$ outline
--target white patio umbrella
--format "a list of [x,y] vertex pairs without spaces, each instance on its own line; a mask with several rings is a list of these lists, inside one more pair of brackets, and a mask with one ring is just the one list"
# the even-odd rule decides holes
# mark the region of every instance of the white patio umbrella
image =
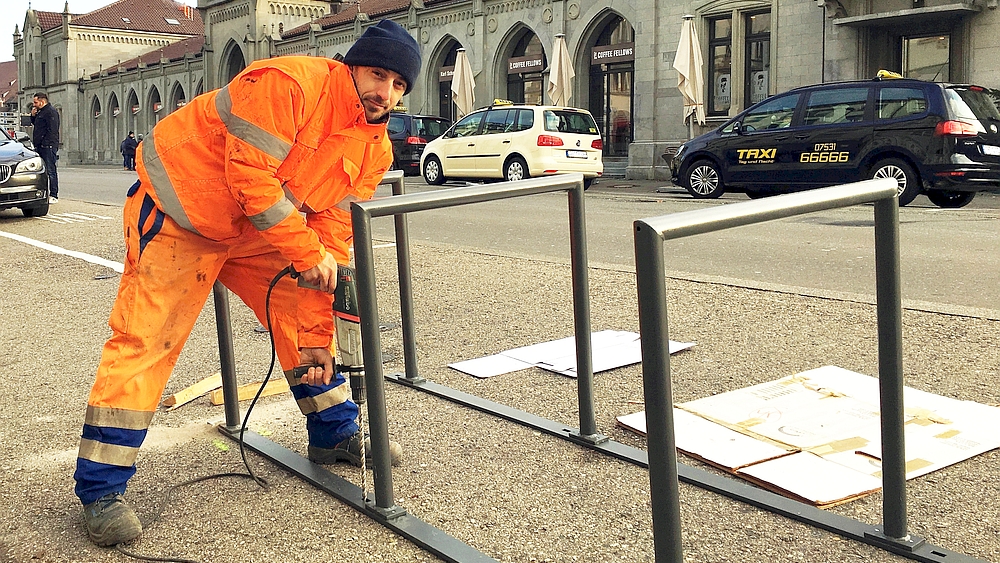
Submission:
[[575,75],[570,55],[565,40],[564,33],[556,34],[553,52],[553,59],[549,71],[549,82],[547,90],[552,104],[558,106],[568,106],[572,93],[572,81]]
[[472,111],[475,97],[474,92],[475,84],[470,62],[464,48],[458,48],[451,88],[453,95],[453,99],[458,109],[460,117],[466,115]]
[[680,39],[674,61],[673,66],[678,72],[678,89],[684,98],[684,118],[689,124],[689,135],[693,137],[693,125],[694,119],[698,119],[699,124],[704,125],[706,119],[704,101],[704,65],[701,49],[694,22],[694,16],[686,15],[682,26]]

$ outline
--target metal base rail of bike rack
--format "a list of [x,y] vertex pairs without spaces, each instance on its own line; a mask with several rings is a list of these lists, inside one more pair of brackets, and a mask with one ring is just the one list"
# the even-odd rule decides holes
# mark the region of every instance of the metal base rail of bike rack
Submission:
[[[376,506],[370,498],[364,498],[360,487],[312,462],[302,456],[248,430],[243,435],[244,447],[255,452],[327,493],[354,509],[368,516],[394,532],[449,563],[497,563],[497,561],[416,517],[397,506],[386,509]],[[228,295],[228,291],[220,282],[216,282],[213,289],[225,408],[225,425],[219,427],[220,433],[234,440],[239,440],[241,425],[237,388],[234,351]],[[403,171],[387,172],[380,184],[391,184],[394,195],[403,193]]]
[[[405,374],[386,374],[386,379],[483,412],[568,440],[596,451],[642,467],[649,467],[647,452],[608,439],[597,433],[593,407],[591,365],[587,357],[586,369],[578,370],[582,387],[579,391],[581,430],[572,429],[563,424],[425,380],[418,373],[413,313],[408,235],[404,211],[396,211],[395,220],[398,273],[405,366]],[[897,540],[886,535],[881,526],[873,526],[796,501],[746,483],[676,462],[678,480],[794,520],[925,563],[962,562],[975,562],[980,560],[950,550],[934,546],[916,538],[909,540]],[[792,195],[793,201],[780,197],[764,201],[768,209],[775,202],[797,203],[803,198],[810,201],[818,193],[826,195],[823,189],[804,195]],[[892,225],[896,225],[898,210],[892,212]],[[580,264],[586,264],[586,254],[578,259]],[[818,211],[824,207],[818,207],[798,212]],[[429,201],[421,209],[433,208]],[[356,249],[361,237],[355,234]],[[663,338],[657,342],[667,342],[665,329]],[[577,343],[581,342],[577,328]],[[844,201],[841,205],[857,203]],[[891,189],[884,197],[891,197]],[[759,205],[752,201],[747,205]]]

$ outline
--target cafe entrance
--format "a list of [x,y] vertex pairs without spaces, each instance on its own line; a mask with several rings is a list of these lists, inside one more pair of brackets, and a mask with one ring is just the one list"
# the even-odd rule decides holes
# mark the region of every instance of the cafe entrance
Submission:
[[598,33],[591,49],[591,62],[589,82],[590,111],[598,122],[603,136],[605,157],[627,157],[629,145],[634,139],[633,109],[634,105],[634,32],[632,26],[621,16],[613,16]]

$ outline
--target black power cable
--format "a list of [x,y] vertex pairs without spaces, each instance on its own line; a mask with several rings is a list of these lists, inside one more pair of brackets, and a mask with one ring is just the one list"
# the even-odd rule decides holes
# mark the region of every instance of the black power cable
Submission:
[[[276,362],[276,347],[273,334],[270,310],[270,301],[272,290],[284,276],[290,275],[294,278],[299,276],[292,267],[288,266],[279,272],[270,282],[265,297],[265,312],[271,349],[271,357],[269,367],[259,389],[251,402],[243,419],[238,439],[241,458],[247,470],[246,473],[227,472],[208,475],[191,479],[172,486],[167,489],[155,513],[148,523],[142,524],[145,529],[157,522],[174,494],[179,488],[196,483],[214,479],[232,477],[253,479],[262,489],[267,490],[269,486],[268,482],[254,473],[246,456],[244,444],[244,436],[250,415],[268,382]],[[201,563],[196,560],[177,558],[148,556],[129,551],[120,543],[115,546],[116,550],[124,555],[138,560],[173,563]]]

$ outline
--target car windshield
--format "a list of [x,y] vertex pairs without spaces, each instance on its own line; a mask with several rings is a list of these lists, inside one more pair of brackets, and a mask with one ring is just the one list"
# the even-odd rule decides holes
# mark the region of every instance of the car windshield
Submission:
[[597,126],[592,116],[588,113],[564,110],[545,110],[543,113],[545,126],[545,130],[564,133],[594,135],[598,134]]
[[418,117],[413,120],[414,133],[418,136],[428,140],[434,139],[441,135],[447,129],[450,124],[448,121],[439,119]]
[[986,123],[1000,123],[1000,113],[992,97],[984,90],[977,88],[953,88],[947,90],[949,105],[958,117],[968,119],[974,117]]

